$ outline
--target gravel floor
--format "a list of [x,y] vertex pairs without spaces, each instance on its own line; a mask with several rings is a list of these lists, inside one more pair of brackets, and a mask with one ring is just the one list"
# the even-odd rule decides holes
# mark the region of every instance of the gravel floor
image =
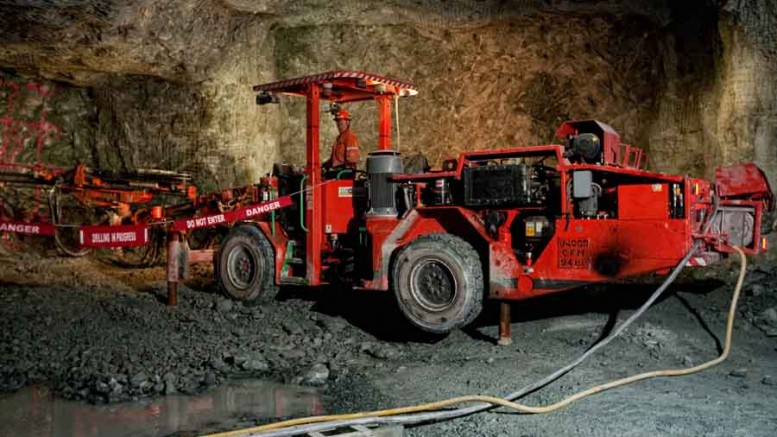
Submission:
[[[495,346],[497,309],[490,305],[474,326],[443,338],[421,335],[406,325],[389,295],[372,293],[347,293],[330,290],[283,290],[279,300],[262,306],[243,306],[212,293],[207,271],[200,271],[182,288],[179,307],[165,307],[163,269],[125,270],[95,259],[40,258],[31,255],[4,258],[0,270],[0,391],[12,391],[29,384],[47,384],[65,398],[106,403],[179,393],[196,393],[218,385],[228,379],[250,377],[324,388],[328,410],[337,412],[404,405],[462,394],[505,394],[533,381],[577,356],[626,317],[652,292],[654,284],[623,284],[598,287],[514,304],[513,346]],[[644,382],[586,399],[550,416],[522,416],[499,410],[446,423],[409,429],[408,436],[692,435],[773,435],[777,425],[777,269],[766,264],[751,268],[735,328],[734,350],[728,362],[698,375]],[[528,404],[548,403],[595,384],[650,369],[691,366],[716,356],[721,346],[734,269],[725,265],[688,275],[627,332],[591,360],[557,382],[525,399]],[[259,419],[214,423],[212,430],[255,424]]]

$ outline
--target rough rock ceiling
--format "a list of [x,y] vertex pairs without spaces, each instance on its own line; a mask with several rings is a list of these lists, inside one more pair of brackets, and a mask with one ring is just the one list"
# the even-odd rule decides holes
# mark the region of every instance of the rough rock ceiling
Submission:
[[[305,0],[299,1],[269,0],[0,0],[0,65],[79,85],[93,84],[112,74],[132,74],[156,76],[169,80],[185,82],[200,82],[209,79],[211,70],[220,63],[223,51],[240,41],[246,33],[280,27],[330,25],[382,25],[406,23],[429,24],[447,27],[477,26],[509,19],[514,16],[542,12],[586,14],[638,15],[660,23],[667,21],[668,14],[664,2],[616,0],[603,1],[517,0],[489,1],[457,0],[392,0],[380,2]],[[268,56],[272,54],[257,53],[253,56]]]

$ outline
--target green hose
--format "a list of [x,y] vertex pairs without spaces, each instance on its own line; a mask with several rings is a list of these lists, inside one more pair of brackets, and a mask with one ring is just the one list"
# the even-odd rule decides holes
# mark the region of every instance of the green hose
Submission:
[[304,175],[300,183],[300,198],[299,207],[300,227],[304,232],[308,232],[307,228],[304,221],[304,210],[305,212],[304,203],[304,197],[305,195],[304,184],[307,178],[307,175]]
[[346,173],[352,172],[355,170],[351,169],[343,169],[337,173],[336,178],[338,180],[340,180],[342,175]]

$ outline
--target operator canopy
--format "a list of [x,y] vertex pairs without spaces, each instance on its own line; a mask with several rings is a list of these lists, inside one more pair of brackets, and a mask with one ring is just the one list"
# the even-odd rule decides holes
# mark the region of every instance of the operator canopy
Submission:
[[264,84],[254,86],[253,90],[258,93],[257,104],[276,103],[278,94],[294,95],[303,97],[307,95],[306,88],[312,84],[321,84],[321,98],[337,103],[341,103],[365,100],[371,100],[383,95],[412,96],[419,93],[413,84],[370,73],[358,71],[339,70],[324,73]]

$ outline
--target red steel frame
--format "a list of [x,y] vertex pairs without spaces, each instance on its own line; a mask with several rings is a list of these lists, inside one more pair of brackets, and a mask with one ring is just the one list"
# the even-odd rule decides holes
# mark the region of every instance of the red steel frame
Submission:
[[[308,286],[316,286],[321,284],[322,268],[322,252],[324,248],[323,205],[320,148],[320,104],[322,99],[338,103],[347,103],[368,100],[375,100],[378,107],[378,149],[386,150],[391,148],[391,102],[396,97],[416,94],[415,87],[411,84],[369,73],[354,71],[335,71],[318,75],[254,86],[255,92],[300,96],[306,98],[306,167],[305,219],[308,230],[306,237],[305,257],[307,266],[305,279]],[[281,270],[286,252],[286,238],[273,234],[267,223],[259,226],[274,245],[276,254],[276,280],[281,283]],[[329,96],[322,91],[324,83],[328,84]]]
[[306,245],[307,277],[308,285],[315,286],[320,284],[321,272],[321,255],[323,230],[322,213],[320,156],[320,94],[319,85],[309,84],[305,87],[307,94],[307,129],[306,136],[307,168],[306,166],[308,197],[305,203],[305,213],[308,229]]

